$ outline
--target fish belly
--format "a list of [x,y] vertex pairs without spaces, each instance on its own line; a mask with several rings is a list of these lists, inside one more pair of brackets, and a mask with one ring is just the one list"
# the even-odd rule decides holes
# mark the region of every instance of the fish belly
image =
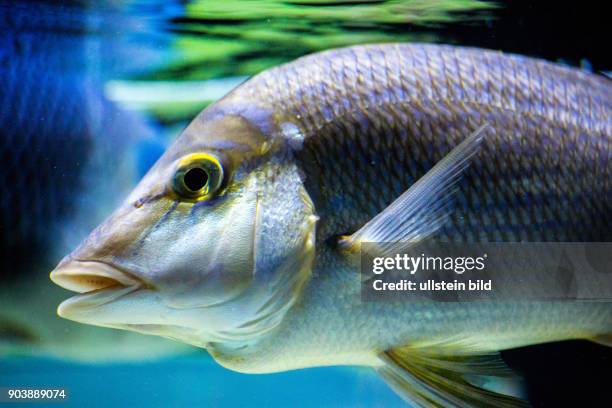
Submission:
[[612,331],[612,302],[514,301],[459,302],[411,301],[361,301],[359,274],[337,269],[320,271],[308,285],[300,301],[289,313],[277,332],[258,346],[257,351],[250,358],[241,359],[233,369],[250,372],[270,372],[324,365],[378,365],[377,354],[385,350],[406,346],[416,346],[449,349],[453,354],[491,352],[534,344],[571,339],[589,339]]

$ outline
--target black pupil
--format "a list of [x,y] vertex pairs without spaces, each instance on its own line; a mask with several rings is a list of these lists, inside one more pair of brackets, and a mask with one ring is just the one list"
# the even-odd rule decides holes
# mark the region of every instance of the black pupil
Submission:
[[208,175],[206,171],[201,168],[196,167],[188,170],[184,176],[184,183],[187,188],[191,191],[198,191],[205,187],[208,181]]

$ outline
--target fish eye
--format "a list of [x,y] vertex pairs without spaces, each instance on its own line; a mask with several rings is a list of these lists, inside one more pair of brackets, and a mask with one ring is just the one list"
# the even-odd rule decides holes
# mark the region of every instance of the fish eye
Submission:
[[173,189],[176,194],[183,199],[199,201],[211,198],[220,188],[223,181],[223,177],[224,173],[222,164],[218,158],[208,153],[197,153],[187,155],[179,161],[174,177],[173,185]]
[[183,177],[183,183],[187,190],[191,192],[195,192],[199,191],[205,187],[208,182],[208,173],[203,169],[199,167],[194,167],[187,170]]

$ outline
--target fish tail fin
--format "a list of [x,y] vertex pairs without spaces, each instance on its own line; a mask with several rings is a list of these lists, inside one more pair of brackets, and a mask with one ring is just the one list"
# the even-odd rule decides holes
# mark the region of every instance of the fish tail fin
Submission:
[[[520,380],[505,364],[497,353],[458,355],[449,355],[439,351],[431,352],[409,347],[403,347],[385,351],[378,356],[382,364],[376,369],[390,387],[409,403],[419,407],[499,407],[503,408],[526,407],[530,405],[519,396],[512,396],[490,390],[484,387],[501,389],[505,392],[514,393],[521,389]],[[517,393],[522,396],[522,390]]]

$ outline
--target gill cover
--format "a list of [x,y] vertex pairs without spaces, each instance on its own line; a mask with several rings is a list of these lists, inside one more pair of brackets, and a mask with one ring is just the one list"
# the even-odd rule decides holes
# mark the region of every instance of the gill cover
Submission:
[[[161,219],[142,242],[140,252],[149,260],[158,257],[149,275],[165,304],[174,311],[185,311],[188,325],[197,329],[196,337],[209,342],[243,342],[251,340],[275,327],[296,300],[311,271],[314,253],[316,215],[311,201],[303,186],[303,181],[294,160],[292,149],[281,140],[265,134],[242,115],[218,115],[219,109],[206,111],[192,123],[165,156],[173,163],[161,161],[158,165],[172,169],[173,174],[165,173],[163,177],[171,182],[169,198],[176,202],[174,209]],[[195,168],[198,178],[187,180]]]
[[168,287],[160,291],[170,307],[177,309],[202,310],[207,317],[203,323],[201,337],[216,342],[246,342],[274,328],[296,300],[311,271],[314,252],[316,218],[311,201],[304,189],[298,170],[288,157],[276,156],[242,176],[239,187],[230,188],[227,199],[203,214],[197,229],[181,238],[183,248],[187,248],[195,242],[201,242],[199,258],[204,265],[194,264],[194,257],[186,256],[190,264],[177,269],[189,272],[187,277],[180,278],[178,274],[169,275]]

